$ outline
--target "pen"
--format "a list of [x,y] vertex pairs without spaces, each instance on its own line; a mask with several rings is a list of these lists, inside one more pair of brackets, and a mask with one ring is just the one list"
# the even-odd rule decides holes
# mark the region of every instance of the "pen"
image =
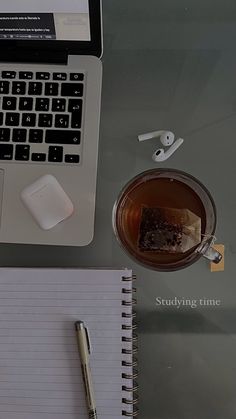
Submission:
[[88,334],[86,327],[82,321],[75,322],[75,326],[77,341],[81,364],[82,373],[85,390],[87,404],[88,410],[88,415],[89,419],[97,419],[97,416],[95,400],[92,381],[91,372],[89,364],[90,346]]

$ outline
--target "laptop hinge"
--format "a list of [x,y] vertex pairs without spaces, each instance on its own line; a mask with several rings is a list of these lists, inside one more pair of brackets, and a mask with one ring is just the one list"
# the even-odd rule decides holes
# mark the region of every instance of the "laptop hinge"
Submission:
[[0,58],[0,62],[10,62],[33,63],[37,63],[41,64],[44,63],[67,64],[68,60],[68,51],[46,50],[30,50],[27,48],[24,52],[22,49],[8,48],[6,51],[1,51]]

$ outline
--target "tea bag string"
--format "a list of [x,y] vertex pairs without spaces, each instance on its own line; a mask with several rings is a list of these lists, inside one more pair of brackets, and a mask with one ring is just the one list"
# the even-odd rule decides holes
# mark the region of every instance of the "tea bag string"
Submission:
[[214,245],[215,241],[216,243],[217,237],[214,235],[206,234],[202,234],[200,235],[204,238],[204,242],[208,242],[209,241],[211,245]]

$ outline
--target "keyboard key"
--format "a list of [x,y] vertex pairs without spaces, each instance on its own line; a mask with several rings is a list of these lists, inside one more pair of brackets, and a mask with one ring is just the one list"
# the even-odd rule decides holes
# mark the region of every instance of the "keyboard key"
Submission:
[[24,82],[13,82],[12,85],[12,94],[17,94],[24,95],[26,91],[26,83]]
[[49,80],[50,78],[50,73],[46,72],[36,72],[36,79],[41,80]]
[[45,95],[54,96],[58,95],[58,90],[59,86],[58,83],[45,83]]
[[19,79],[32,79],[33,77],[33,72],[28,72],[20,71],[19,74]]
[[80,99],[69,99],[68,104],[68,112],[82,112],[82,100]]
[[29,132],[29,142],[32,143],[42,143],[43,141],[43,130],[35,129],[30,129]]
[[68,111],[71,112],[72,112],[71,124],[71,128],[77,128],[75,129],[81,128],[82,112],[82,100],[80,99],[69,99]]
[[3,112],[0,112],[0,125],[4,124],[3,123],[3,119],[4,115]]
[[41,127],[51,127],[52,125],[52,120],[53,116],[50,114],[39,114],[39,119],[38,126]]
[[65,115],[59,114],[60,115],[55,115],[55,127],[58,128],[68,128],[69,124],[69,115]]
[[71,124],[71,128],[77,129],[81,128],[81,112],[74,112],[72,113]]
[[23,97],[25,98],[20,98],[19,103],[19,110],[32,111],[33,109],[33,98],[27,97]]
[[30,146],[28,145],[16,145],[15,156],[15,160],[20,160],[27,161],[29,160]]
[[58,146],[49,146],[48,161],[51,162],[62,162],[63,158],[63,147]]
[[0,140],[1,142],[5,142],[10,141],[10,129],[8,128],[1,128],[0,131]]
[[17,126],[19,125],[20,115],[19,113],[6,113],[5,124],[7,126]]
[[65,112],[66,104],[66,100],[64,99],[52,99],[52,111],[55,112]]
[[38,162],[46,161],[46,154],[44,153],[32,153],[31,160],[34,161],[40,161]]
[[65,73],[53,73],[53,80],[67,80],[67,74]]
[[1,144],[0,147],[0,160],[12,160],[13,156],[13,145],[11,144]]
[[78,155],[70,154],[66,154],[65,157],[65,162],[68,163],[79,163],[80,159],[80,156]]
[[84,74],[82,73],[70,73],[70,80],[73,81],[83,81],[84,79]]
[[45,141],[46,143],[57,144],[73,144],[77,145],[80,144],[80,139],[81,135],[80,131],[66,130],[46,130],[46,134]]
[[4,110],[16,110],[17,98],[15,97],[3,97],[3,101],[2,108]]
[[35,110],[38,111],[48,111],[49,109],[50,100],[47,98],[36,98],[36,103]]
[[3,94],[8,94],[9,92],[9,87],[10,83],[6,81],[0,81],[0,93]]
[[42,93],[42,83],[40,82],[29,82],[29,86],[28,93],[30,95],[41,95]]
[[79,83],[62,83],[61,93],[61,97],[62,96],[80,97],[83,96],[83,84]]
[[27,130],[25,129],[13,129],[12,141],[15,142],[25,142],[26,140],[27,134]]
[[14,79],[16,76],[16,72],[14,71],[2,71],[2,78],[5,79]]
[[22,126],[29,127],[34,127],[36,123],[36,114],[32,113],[23,113],[22,118]]

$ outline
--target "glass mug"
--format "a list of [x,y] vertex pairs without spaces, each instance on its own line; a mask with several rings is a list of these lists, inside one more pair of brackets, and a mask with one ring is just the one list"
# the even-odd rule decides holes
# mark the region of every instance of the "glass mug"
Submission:
[[[146,267],[160,271],[172,271],[182,269],[194,263],[202,256],[206,257],[214,263],[218,263],[222,258],[221,254],[215,250],[212,246],[214,242],[214,235],[216,227],[216,207],[212,197],[204,185],[192,176],[184,172],[173,169],[152,169],[139,174],[126,184],[120,193],[113,207],[112,220],[113,228],[116,238],[124,250],[139,263]],[[140,228],[142,216],[142,210],[144,207],[149,208],[162,208],[187,209],[201,219],[200,228],[200,241],[199,243],[183,253],[153,250],[145,251],[139,247]]]

